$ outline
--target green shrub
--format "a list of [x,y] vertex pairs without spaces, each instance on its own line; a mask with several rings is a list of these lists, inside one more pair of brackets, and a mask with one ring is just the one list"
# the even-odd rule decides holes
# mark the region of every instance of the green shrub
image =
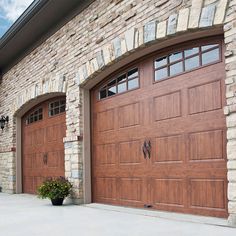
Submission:
[[43,199],[47,198],[52,199],[63,198],[63,199],[69,195],[71,191],[72,187],[72,185],[68,180],[63,177],[58,177],[60,178],[51,178],[47,179],[39,186],[37,190],[38,194],[38,197]]

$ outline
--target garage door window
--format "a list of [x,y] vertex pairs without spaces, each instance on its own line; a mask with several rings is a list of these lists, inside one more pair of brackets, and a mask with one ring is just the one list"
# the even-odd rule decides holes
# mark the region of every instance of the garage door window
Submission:
[[106,84],[99,90],[99,100],[109,97],[135,89],[139,87],[139,73],[138,68],[134,68],[116,77],[111,80]]
[[50,117],[53,116],[57,115],[61,113],[65,112],[66,100],[64,99],[60,99],[62,100],[59,100],[49,103],[49,115]]
[[209,44],[211,45],[207,45],[190,48],[176,52],[170,54],[163,57],[157,58],[154,63],[155,73],[155,81],[163,80],[164,79],[180,74],[184,72],[190,71],[197,68],[214,63],[219,62],[220,58],[220,44]]
[[43,110],[42,108],[38,108],[35,110],[26,117],[26,125],[39,121],[43,119]]

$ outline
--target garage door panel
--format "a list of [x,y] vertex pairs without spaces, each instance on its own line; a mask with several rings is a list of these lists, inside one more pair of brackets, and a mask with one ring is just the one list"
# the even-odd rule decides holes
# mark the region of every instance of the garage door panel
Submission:
[[143,163],[143,155],[141,150],[142,144],[141,140],[134,140],[136,141],[131,141],[121,142],[118,144],[119,156],[119,165],[138,165]]
[[100,131],[102,132],[107,131],[114,130],[115,127],[114,126],[115,122],[114,124],[115,111],[114,109],[110,109],[108,110],[102,111],[98,113],[97,114],[97,119],[96,126],[99,132]]
[[156,97],[153,98],[154,117],[154,121],[166,120],[167,119],[179,117],[181,116],[181,91],[175,91],[175,92],[168,94],[163,95]]
[[188,89],[189,113],[189,114],[193,114],[210,111],[223,108],[222,107],[221,100],[222,95],[221,92],[221,82],[219,81],[215,81],[213,82],[196,86]]
[[35,154],[34,152],[33,159],[33,168],[35,169],[39,169],[43,168],[43,153],[41,152],[36,152]]
[[32,140],[32,145],[35,146],[39,146],[43,144],[44,142],[44,129],[40,128],[39,129],[33,130],[31,134]]
[[54,142],[58,140],[59,137],[60,139],[61,135],[61,126],[60,124],[56,124],[51,126],[46,127],[46,137],[45,137],[48,143]]
[[24,168],[29,169],[31,169],[33,165],[33,160],[35,156],[35,154],[29,154],[25,156],[25,160],[23,164],[24,166]]
[[96,149],[94,156],[95,162],[97,167],[98,166],[107,166],[114,165],[117,163],[116,158],[116,144],[114,143],[108,143],[110,144],[106,144],[96,145],[95,149]]
[[123,128],[130,127],[137,125],[140,125],[141,121],[140,119],[141,117],[140,113],[141,107],[140,101],[135,103],[127,104],[128,105],[121,106],[118,108],[119,122],[119,128]]
[[224,179],[219,179],[213,178],[215,179],[190,179],[190,195],[189,193],[190,199],[190,206],[196,208],[206,208],[206,210],[209,210],[210,208],[215,209],[226,209],[225,200],[225,184],[226,184]]
[[185,161],[185,141],[183,135],[174,135],[172,136],[158,137],[154,139],[154,153],[152,157],[152,160],[153,164],[158,164],[158,163],[162,164],[169,163],[180,163]]
[[224,150],[223,145],[225,144],[224,139],[225,139],[224,132],[223,130],[211,130],[209,131],[205,131],[193,133],[189,134],[190,155],[189,158],[190,161],[204,161],[218,159],[224,159],[224,155],[223,154]]
[[151,180],[151,189],[153,204],[157,205],[166,205],[182,207],[184,206],[184,198],[186,186],[184,185],[186,184],[184,179],[174,178],[164,178],[160,179],[156,178]]
[[117,188],[117,179],[114,177],[97,177],[99,178],[94,178],[94,182],[93,180],[94,186],[94,190],[95,196],[94,194],[96,200],[107,203],[116,202],[118,201],[117,197],[118,193]]
[[24,175],[23,180],[25,184],[25,186],[24,190],[28,193],[33,193],[34,189],[34,178],[29,176],[25,176]]
[[144,193],[143,186],[144,184],[142,179],[140,178],[134,177],[130,178],[126,177],[128,178],[120,178],[119,181],[119,192],[120,200],[121,204],[126,204],[133,205],[142,204],[142,197],[143,191]]

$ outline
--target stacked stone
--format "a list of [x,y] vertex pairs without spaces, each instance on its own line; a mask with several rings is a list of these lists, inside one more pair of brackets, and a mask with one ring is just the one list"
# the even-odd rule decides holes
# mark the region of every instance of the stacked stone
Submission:
[[0,153],[0,155],[1,159],[0,164],[1,175],[0,173],[0,190],[7,193],[14,193],[15,188],[16,184],[16,175],[15,168],[16,170],[15,161],[15,153],[10,150],[6,150],[5,148],[4,153],[2,149]]
[[[226,60],[226,76],[227,104],[224,109],[227,116],[227,135],[228,178],[229,182],[228,191],[230,220],[231,224],[236,224],[236,101],[235,97],[236,91],[236,41],[236,18],[235,14],[236,0],[154,0],[102,0],[95,1],[86,9],[58,30],[4,74],[0,87],[0,103],[2,115],[8,115],[10,119],[9,123],[0,136],[0,185],[4,192],[15,192],[16,158],[14,149],[17,145],[16,133],[20,130],[16,126],[16,119],[20,119],[24,111],[28,110],[40,98],[44,99],[52,95],[66,95],[66,119],[67,131],[64,139],[65,147],[65,175],[73,184],[74,193],[73,197],[79,203],[84,202],[84,159],[89,157],[84,157],[83,126],[83,110],[82,89],[77,85],[84,85],[93,79],[102,71],[128,55],[155,44],[161,43],[168,39],[174,38],[174,36],[211,28],[219,28],[224,26],[226,50],[225,54]],[[228,13],[225,18],[226,8]]]
[[224,109],[226,117],[227,127],[227,137],[228,141],[227,146],[227,151],[228,165],[227,163],[228,171],[228,196],[229,204],[228,202],[229,220],[230,225],[236,225],[236,0],[230,0],[229,3],[227,13],[224,24],[224,30],[226,50],[225,53],[226,74],[226,78],[225,82],[226,86],[226,92],[227,104]]

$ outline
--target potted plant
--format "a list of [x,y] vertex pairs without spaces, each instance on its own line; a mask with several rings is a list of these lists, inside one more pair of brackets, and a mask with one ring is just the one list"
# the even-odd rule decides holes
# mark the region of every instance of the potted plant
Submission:
[[66,179],[64,177],[60,177],[58,178],[49,178],[47,179],[39,186],[37,191],[38,193],[39,198],[46,199],[44,198],[49,198],[51,201],[53,206],[54,205],[62,205],[65,198],[66,197],[70,194],[72,188],[72,184]]

